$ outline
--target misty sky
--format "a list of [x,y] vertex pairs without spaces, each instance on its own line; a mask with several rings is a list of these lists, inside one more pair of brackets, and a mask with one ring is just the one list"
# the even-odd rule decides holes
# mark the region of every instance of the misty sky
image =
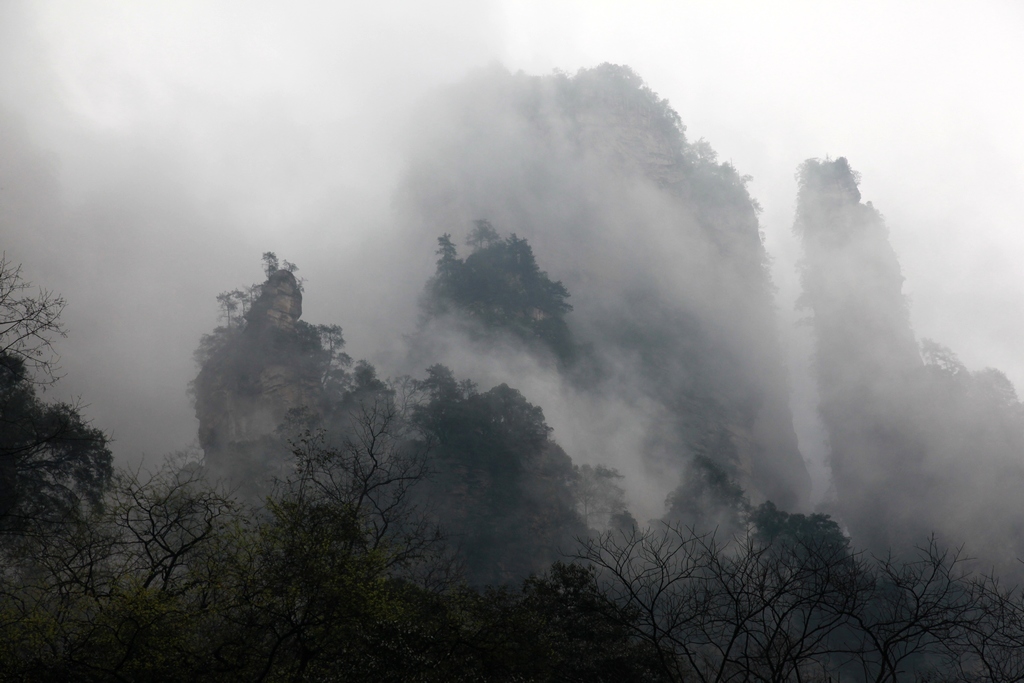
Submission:
[[[343,324],[351,355],[384,362],[415,321],[414,293],[433,269],[432,255],[395,273],[392,198],[402,173],[415,104],[424,94],[495,62],[536,75],[611,62],[629,64],[680,113],[691,139],[703,138],[753,180],[749,189],[763,206],[762,225],[774,263],[782,331],[791,344],[797,391],[807,383],[800,334],[793,334],[797,241],[792,232],[797,166],[805,157],[846,156],[863,177],[861,193],[885,214],[903,268],[916,332],[952,347],[969,367],[997,366],[1024,389],[1024,229],[1024,4],[1007,3],[441,2],[427,3],[61,2],[0,0],[0,243],[31,280],[65,294],[70,337],[60,343],[66,377],[52,393],[61,399],[80,395],[96,425],[112,433],[120,459],[152,458],[193,442],[196,426],[185,388],[196,372],[191,356],[200,335],[216,324],[215,294],[259,279],[259,255],[268,249],[297,264],[307,281],[306,320]],[[797,405],[798,428],[806,439],[810,421]]]

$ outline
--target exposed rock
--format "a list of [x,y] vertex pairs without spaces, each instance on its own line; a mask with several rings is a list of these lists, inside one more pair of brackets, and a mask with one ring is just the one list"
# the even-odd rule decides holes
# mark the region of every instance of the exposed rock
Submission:
[[278,270],[270,276],[262,288],[261,296],[253,305],[245,317],[250,327],[262,331],[270,327],[286,333],[292,333],[302,313],[302,295],[297,281],[293,274],[286,270]]
[[302,309],[302,295],[294,275],[286,270],[278,270],[264,283],[260,296],[245,315],[243,325],[223,329],[224,340],[203,365],[195,383],[196,415],[200,422],[199,441],[204,450],[206,463],[215,473],[240,481],[267,473],[267,469],[273,467],[273,452],[283,447],[276,433],[291,410],[304,408],[317,412],[323,399],[315,364],[311,364],[298,327]]

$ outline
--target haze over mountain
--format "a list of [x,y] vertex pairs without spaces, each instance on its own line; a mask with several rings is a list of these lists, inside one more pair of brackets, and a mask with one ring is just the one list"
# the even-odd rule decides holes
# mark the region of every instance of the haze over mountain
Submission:
[[[596,318],[572,268],[562,272],[560,250],[500,211],[428,217],[430,223],[410,230],[409,167],[431,152],[430,124],[419,116],[445,98],[434,93],[494,59],[536,75],[611,62],[630,65],[682,116],[691,143],[703,137],[742,174],[754,174],[747,189],[764,208],[758,219],[770,257],[796,433],[819,500],[828,489],[827,450],[808,363],[812,346],[805,328],[793,328],[799,248],[791,229],[796,191],[793,171],[805,158],[846,155],[863,175],[862,192],[884,210],[904,276],[912,329],[955,349],[968,368],[1000,367],[1018,384],[1024,378],[1015,348],[1022,306],[1013,198],[1023,175],[1017,95],[1003,84],[1020,80],[1019,9],[1010,5],[968,9],[951,4],[924,15],[911,8],[801,9],[797,23],[783,10],[746,7],[741,13],[691,6],[591,10],[569,4],[556,11],[529,4],[453,4],[415,12],[399,4],[341,18],[313,4],[283,14],[269,5],[225,6],[217,12],[185,4],[136,8],[8,2],[2,8],[0,60],[2,229],[9,257],[25,264],[28,279],[67,294],[70,337],[61,346],[67,378],[52,391],[85,398],[85,413],[115,437],[113,447],[121,461],[153,460],[192,441],[198,429],[184,387],[196,372],[190,355],[201,335],[217,324],[212,295],[250,281],[260,253],[271,248],[299,263],[310,283],[305,318],[343,324],[351,354],[373,360],[385,373],[411,371],[403,340],[419,314],[418,296],[434,269],[431,253],[438,233],[451,231],[464,257],[472,219],[488,218],[504,237],[513,232],[529,239],[541,268],[568,287],[577,325]],[[654,515],[675,483],[670,476],[651,492],[634,483]],[[546,412],[567,447],[572,438],[554,404]],[[563,390],[546,386],[535,402]]]
[[754,206],[737,171],[717,161],[711,146],[687,142],[676,113],[627,68],[605,65],[571,77],[531,78],[490,68],[429,103],[402,195],[405,213],[418,231],[453,232],[483,216],[503,231],[528,239],[543,266],[567,286],[573,311],[565,315],[574,339],[587,346],[589,366],[578,380],[515,355],[496,352],[493,340],[475,348],[452,340],[448,321],[421,331],[424,336],[448,335],[437,350],[442,361],[475,376],[511,381],[544,406],[561,442],[581,461],[615,466],[626,473],[633,500],[644,501],[643,516],[661,516],[660,504],[686,468],[709,468],[741,483],[759,503],[769,497],[792,509],[808,500],[810,487],[787,408],[785,371],[776,336],[769,279]]
[[26,680],[818,681],[1024,681],[1024,406],[1017,391],[1024,379],[1024,238],[1019,229],[1024,171],[1024,13],[1016,3],[834,4],[512,2],[125,3],[0,0],[0,565],[0,678]]

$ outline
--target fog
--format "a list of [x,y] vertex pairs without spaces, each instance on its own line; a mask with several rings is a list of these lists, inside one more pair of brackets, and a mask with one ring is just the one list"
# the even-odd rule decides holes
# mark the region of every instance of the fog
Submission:
[[[69,338],[60,342],[65,378],[50,392],[82,398],[95,425],[111,432],[120,462],[156,457],[194,442],[196,425],[185,387],[197,372],[191,356],[201,334],[216,324],[215,294],[260,279],[259,254],[270,249],[298,265],[306,281],[305,320],[342,324],[351,355],[375,361],[384,373],[406,371],[403,338],[416,325],[416,296],[433,270],[432,232],[410,241],[402,184],[423,143],[425,100],[483,68],[542,75],[610,62],[629,65],[682,116],[690,141],[704,138],[742,174],[754,176],[748,189],[764,208],[760,220],[771,265],[797,435],[819,499],[830,485],[809,364],[811,342],[797,310],[799,242],[793,231],[797,167],[806,157],[846,156],[862,175],[861,194],[883,213],[902,268],[914,332],[952,347],[971,371],[994,365],[1024,387],[1024,360],[1016,343],[1024,329],[1024,280],[1018,275],[1024,241],[1016,227],[1024,176],[1024,99],[1016,85],[1024,80],[1024,12],[1013,4],[868,4],[846,7],[741,3],[695,4],[499,3],[379,3],[373,8],[324,4],[174,3],[139,6],[98,2],[0,3],[0,236],[9,259],[24,263],[27,279],[65,294]],[[527,398],[545,407],[558,439],[575,459],[595,444],[574,439],[572,423],[619,410],[598,401],[569,416],[548,404],[564,389],[540,378],[520,386]],[[574,289],[568,275],[557,272],[537,241],[540,265]],[[517,367],[493,372],[539,377]]]

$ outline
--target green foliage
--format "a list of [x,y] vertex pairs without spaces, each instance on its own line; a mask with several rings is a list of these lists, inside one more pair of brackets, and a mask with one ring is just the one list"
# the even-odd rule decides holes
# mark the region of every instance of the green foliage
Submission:
[[264,266],[264,270],[267,278],[269,278],[280,269],[278,258],[274,252],[263,252],[262,259]]
[[[248,365],[258,364],[262,362],[286,360],[297,365],[302,376],[317,377],[327,393],[337,398],[343,395],[350,387],[352,381],[347,372],[352,363],[351,357],[343,351],[345,340],[340,326],[329,324],[311,324],[301,320],[295,322],[295,335],[284,337],[277,335],[270,341],[258,335],[259,330],[253,330],[248,336],[244,333],[249,327],[247,316],[262,294],[265,283],[258,283],[247,287],[221,293],[217,298],[224,324],[201,338],[200,345],[194,355],[197,365],[201,367],[212,361]],[[277,256],[268,251],[264,256],[268,280],[279,270]],[[285,271],[292,272],[298,268],[284,260]]]
[[[299,269],[296,265],[286,260],[280,261],[274,252],[264,252],[262,256],[262,261],[264,265],[264,271],[268,279],[280,269],[293,273]],[[300,289],[301,291],[301,282]]]
[[[256,500],[265,495],[266,482],[278,475],[288,454],[287,437],[292,425],[247,439],[230,438],[216,430],[216,418],[242,405],[263,400],[266,387],[264,372],[271,367],[288,389],[297,389],[306,405],[274,406],[278,420],[284,421],[289,407],[299,411],[295,418],[308,422],[311,415],[337,429],[358,393],[379,389],[372,367],[362,363],[353,370],[353,359],[344,351],[345,341],[340,325],[313,325],[297,318],[301,313],[301,297],[294,289],[300,285],[291,273],[295,265],[284,262],[284,269],[277,268],[276,256],[269,252],[264,256],[269,274],[265,283],[218,295],[224,324],[202,338],[194,357],[201,370],[189,388],[201,416],[200,439],[212,466],[219,467],[223,476],[234,477]],[[273,310],[283,304],[287,311]]]
[[770,500],[751,510],[748,518],[755,531],[755,537],[761,542],[767,544],[784,544],[818,548],[826,547],[847,550],[850,544],[849,539],[845,536],[837,523],[826,514],[816,513],[809,515],[790,513],[780,510]]
[[437,440],[431,459],[435,474],[426,487],[438,507],[437,517],[462,549],[472,583],[505,583],[522,578],[557,557],[557,548],[584,530],[576,511],[572,487],[573,473],[571,460],[552,440],[541,409],[528,403],[520,392],[503,384],[481,394],[470,382],[458,382],[448,368],[433,365],[418,386],[428,399],[414,409],[412,417],[424,432]]
[[[282,264],[274,252],[264,252],[262,259],[267,280],[220,293],[216,297],[219,310],[219,319],[222,324],[211,333],[203,335],[194,356],[197,365],[201,367],[208,361],[218,355],[247,325],[248,314],[264,292],[264,288],[278,271],[283,270],[293,274],[299,268],[285,259]],[[315,327],[315,332],[300,329],[300,336],[304,337],[307,348],[309,339],[312,335],[318,333],[324,336],[324,345],[332,349],[339,348],[344,345],[340,327],[333,325],[309,326],[306,322],[299,321],[299,326]],[[303,291],[302,279],[295,279],[299,292]],[[329,340],[325,337],[336,334],[336,340]]]
[[612,603],[597,582],[593,570],[580,565],[555,562],[546,574],[527,578],[518,592],[509,588],[488,590],[473,597],[468,612],[468,624],[473,635],[462,657],[468,670],[479,676],[479,680],[565,682],[662,681],[654,649],[632,637],[631,631],[636,625],[636,615]]
[[195,464],[172,462],[150,478],[121,472],[103,507],[71,521],[47,537],[26,537],[4,557],[8,571],[0,577],[0,670],[6,679],[33,680],[363,680],[401,669],[399,651],[420,629],[411,619],[424,589],[407,586],[400,571],[415,556],[422,565],[426,560],[423,544],[414,549],[415,538],[382,532],[383,525],[396,530],[409,520],[395,515],[404,485],[421,475],[388,459],[396,456],[383,450],[353,454],[332,450],[315,440],[296,451],[296,474],[282,485],[261,509],[250,508],[210,487]]
[[474,221],[474,227],[467,239],[467,244],[477,250],[489,247],[501,241],[501,237],[497,231],[489,221],[481,219]]
[[454,310],[478,322],[484,330],[505,330],[524,340],[543,344],[563,362],[571,362],[579,351],[564,320],[565,315],[573,309],[567,302],[569,294],[561,282],[552,281],[538,266],[531,247],[526,240],[513,234],[503,240],[488,221],[478,219],[468,241],[475,249],[466,259],[460,259],[449,234],[440,236],[436,274],[427,285],[425,312],[429,318]]
[[[260,509],[250,508],[209,486],[194,463],[175,461],[151,477],[120,472],[103,506],[71,519],[48,536],[24,537],[19,545],[6,547],[0,583],[0,678],[23,681],[499,681],[572,682],[806,680],[829,676],[852,680],[910,681],[942,671],[960,672],[956,680],[986,682],[1018,680],[1024,608],[1019,592],[1005,589],[994,579],[969,575],[961,557],[929,543],[906,559],[864,557],[850,552],[836,525],[822,515],[791,515],[767,503],[753,512],[757,532],[730,545],[680,527],[610,532],[586,539],[574,563],[557,562],[519,584],[475,590],[453,582],[427,586],[408,568],[436,562],[428,552],[409,553],[415,538],[378,533],[387,501],[401,498],[406,469],[373,469],[375,462],[407,463],[399,450],[339,451],[314,434],[296,448],[294,472]],[[450,378],[438,371],[433,374],[451,392]]]
[[89,425],[80,414],[78,405],[60,402],[46,403],[36,394],[36,385],[30,380],[20,359],[3,355],[0,359],[0,529],[16,528],[27,523],[58,519],[71,512],[80,504],[97,504],[112,473],[112,455],[107,446],[107,438],[103,432]]
[[27,536],[6,550],[4,559],[9,570],[0,585],[4,609],[11,618],[3,624],[3,636],[10,644],[2,665],[8,675],[26,680],[107,680],[121,678],[133,680],[186,680],[191,663],[205,651],[201,633],[209,613],[209,598],[220,573],[209,571],[226,548],[223,539],[234,523],[233,504],[223,496],[200,485],[193,470],[165,470],[144,481],[126,471],[118,474],[102,506],[65,519],[45,536]]
[[112,475],[112,455],[107,446],[108,440],[104,432],[90,426],[82,416],[78,405],[65,402],[44,402],[37,389],[57,380],[56,356],[51,344],[53,336],[65,336],[59,318],[64,305],[63,299],[44,290],[29,296],[30,285],[21,279],[21,270],[0,257],[0,533],[54,521],[74,512],[82,505],[96,505]]
[[246,506],[210,486],[194,463],[171,461],[153,476],[119,473],[103,507],[71,520],[47,537],[28,537],[5,552],[6,571],[0,576],[0,674],[5,680],[268,681],[650,680],[650,650],[634,644],[613,608],[603,597],[591,573],[581,567],[556,565],[549,576],[528,579],[522,588],[476,592],[448,582],[429,589],[410,568],[434,564],[429,536],[393,534],[386,529],[408,528],[414,512],[398,507],[410,482],[422,480],[418,462],[396,441],[391,449],[378,446],[387,434],[379,422],[372,450],[335,449],[315,433],[296,446],[294,475],[282,483],[260,510]]
[[352,387],[354,381],[348,370],[352,365],[352,358],[343,351],[345,343],[341,327],[337,325],[311,324],[300,320],[295,325],[296,333],[293,346],[288,352],[291,360],[299,365],[302,376],[316,377],[329,400],[341,400]]

